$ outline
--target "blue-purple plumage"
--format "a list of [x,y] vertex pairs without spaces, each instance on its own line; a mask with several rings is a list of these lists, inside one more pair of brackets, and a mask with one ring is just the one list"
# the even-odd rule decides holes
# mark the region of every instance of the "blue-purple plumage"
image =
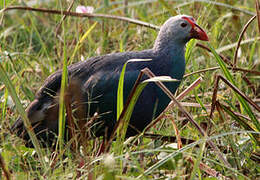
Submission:
[[[77,82],[79,91],[75,93],[82,93],[81,99],[84,104],[85,114],[85,121],[89,117],[93,116],[96,111],[99,115],[97,125],[92,128],[95,136],[105,135],[109,136],[116,122],[116,112],[117,92],[118,82],[123,65],[130,59],[151,59],[151,61],[134,62],[128,63],[126,70],[124,81],[124,99],[126,100],[141,70],[148,67],[156,76],[171,76],[172,78],[180,80],[179,82],[169,82],[164,84],[174,93],[178,87],[183,76],[185,71],[185,45],[191,38],[195,38],[203,40],[207,40],[205,32],[200,28],[200,34],[194,34],[193,26],[196,25],[194,21],[190,16],[180,15],[171,18],[162,26],[152,49],[141,51],[132,52],[116,53],[90,58],[82,62],[79,62],[68,67],[69,77],[69,83],[73,81]],[[32,124],[37,124],[34,131],[37,133],[41,130],[46,130],[49,134],[48,138],[45,133],[40,133],[37,138],[42,138],[49,145],[53,140],[56,133],[57,135],[58,113],[58,106],[57,95],[58,97],[61,81],[61,70],[48,77],[44,84],[38,92],[35,99],[27,109],[28,117]],[[140,132],[156,117],[166,108],[170,100],[155,83],[150,83],[145,88],[141,94],[136,104],[131,118],[129,127],[127,131],[127,136],[131,136]],[[18,135],[28,141],[29,137],[27,134],[23,135],[24,127],[21,119],[18,119],[11,129],[14,131],[18,130]],[[191,19],[191,22],[187,21],[184,17]]]

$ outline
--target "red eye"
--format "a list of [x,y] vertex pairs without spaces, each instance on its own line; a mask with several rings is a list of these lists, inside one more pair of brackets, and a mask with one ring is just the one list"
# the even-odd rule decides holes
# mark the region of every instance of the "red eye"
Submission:
[[182,28],[183,27],[186,27],[187,25],[187,23],[181,23]]

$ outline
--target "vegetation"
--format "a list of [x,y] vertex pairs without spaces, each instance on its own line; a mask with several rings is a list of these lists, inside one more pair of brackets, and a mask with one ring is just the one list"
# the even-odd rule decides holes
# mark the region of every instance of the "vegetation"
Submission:
[[[212,1],[208,0],[180,1],[175,0],[111,1],[106,0],[90,1],[27,1],[1,0],[0,29],[0,133],[1,140],[0,149],[0,178],[31,179],[150,179],[256,179],[260,178],[260,151],[259,147],[260,121],[260,48],[259,44],[260,24],[260,16],[254,17],[259,9],[258,1],[228,0],[220,0]],[[33,100],[37,91],[47,77],[59,69],[63,68],[64,81],[63,85],[65,94],[66,88],[66,65],[87,59],[89,57],[110,53],[146,49],[151,48],[157,35],[156,26],[142,26],[140,22],[134,23],[117,18],[96,17],[86,18],[68,15],[64,18],[63,14],[54,14],[50,12],[37,12],[30,9],[24,10],[3,10],[6,6],[27,6],[31,7],[60,10],[67,10],[70,6],[73,13],[78,5],[93,6],[95,14],[108,14],[120,17],[128,17],[159,26],[171,16],[178,14],[187,14],[192,15],[208,34],[211,42],[200,44],[193,39],[186,47],[186,75],[175,96],[180,103],[168,109],[164,116],[146,132],[136,137],[112,142],[108,152],[97,156],[102,139],[97,138],[86,141],[79,151],[69,147],[73,142],[62,145],[62,140],[58,150],[40,148],[37,141],[31,132],[32,141],[37,145],[35,149],[26,148],[23,142],[9,131],[11,125],[20,116],[25,117],[24,108]],[[65,115],[64,106],[60,108],[60,129],[64,130],[64,119]],[[198,85],[190,86],[188,93],[181,98],[177,96],[184,92],[196,79]],[[64,103],[62,97],[59,102]],[[121,113],[123,107],[119,107]]]

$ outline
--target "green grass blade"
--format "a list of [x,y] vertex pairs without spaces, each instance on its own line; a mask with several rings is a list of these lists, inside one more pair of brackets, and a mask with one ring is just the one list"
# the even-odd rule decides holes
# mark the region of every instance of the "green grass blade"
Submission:
[[193,39],[189,41],[186,46],[185,58],[186,64],[190,64],[190,62],[192,55],[193,49],[194,49],[196,44],[196,40]]
[[[221,104],[222,109],[227,113],[238,123],[246,130],[251,131],[255,131],[249,124],[242,119],[240,118],[236,115],[228,108],[222,105]],[[260,145],[260,142],[257,140],[259,136],[257,134],[249,133],[249,134],[251,138],[256,144]]]
[[[123,142],[125,138],[126,131],[130,120],[133,109],[138,98],[142,91],[145,86],[146,85],[140,84],[139,84],[134,94],[126,111],[126,112],[122,118],[123,119],[123,123],[120,124],[117,130],[117,137],[116,141],[117,151],[118,154],[121,154],[123,150]],[[124,98],[123,94],[124,90],[123,89],[124,83],[124,79],[126,67],[129,62],[136,62],[151,61],[151,59],[129,59],[124,65],[121,72],[119,79],[117,95],[117,120],[119,120],[119,119],[124,107]]]
[[47,165],[44,160],[44,154],[42,150],[41,149],[39,141],[37,139],[30,122],[24,109],[15,91],[15,87],[13,86],[11,81],[5,71],[1,63],[0,64],[0,78],[1,80],[5,85],[8,90],[8,92],[12,98],[16,106],[16,108],[18,112],[22,119],[31,140],[38,155],[42,165],[45,168],[43,169],[47,169]]
[[[171,153],[167,155],[163,158],[161,159],[157,162],[145,170],[142,174],[137,177],[137,179],[141,179],[144,176],[146,176],[150,174],[154,171],[158,169],[165,163],[171,159],[175,157],[179,154],[184,152],[189,149],[194,147],[197,145],[204,143],[204,141],[214,140],[220,138],[230,135],[235,135],[243,133],[252,133],[259,134],[258,132],[252,131],[234,131],[232,132],[228,132],[220,134],[214,136],[208,137],[205,139],[201,139],[192,143],[189,144],[177,150],[175,150]],[[228,169],[236,173],[240,173],[234,168],[226,167]],[[242,173],[241,175],[243,175]],[[246,177],[245,175],[244,177]]]
[[5,119],[6,115],[7,107],[8,95],[8,91],[9,90],[5,89],[4,96],[4,103],[3,101],[2,106],[0,106],[2,110],[2,120],[5,120],[6,118]]
[[125,120],[123,124],[123,130],[120,134],[121,137],[125,138],[126,131],[132,114],[134,107],[141,93],[147,84],[153,82],[151,83],[158,82],[175,82],[180,80],[172,79],[171,77],[167,76],[157,76],[143,81],[143,82],[138,85],[135,93],[132,98],[125,114],[125,115],[121,118]]
[[117,97],[117,120],[118,120],[123,109],[124,104],[123,99],[123,92],[124,78],[126,66],[128,62],[126,62],[123,67],[122,70],[121,74],[120,75],[118,86]]
[[70,63],[74,58],[78,50],[81,46],[83,42],[88,36],[92,31],[94,29],[98,22],[97,22],[93,24],[84,34],[77,43],[72,54],[72,56],[71,56],[68,64],[70,64]]
[[40,33],[35,24],[35,22],[32,16],[30,14],[29,17],[31,22],[30,27],[28,27],[29,30],[32,26],[32,30],[34,30],[37,36],[37,38],[38,38],[41,45],[44,53],[47,58],[49,60],[51,67],[50,65],[51,70],[53,70],[52,68],[54,67],[53,63],[50,59],[48,49],[47,51],[47,47],[43,39],[43,38]]
[[[56,149],[58,145],[59,147],[60,152],[62,152],[63,148],[63,143],[65,131],[66,112],[65,107],[65,99],[64,97],[67,86],[68,80],[68,71],[67,67],[68,63],[67,61],[66,38],[64,35],[63,57],[63,63],[62,76],[60,93],[59,102],[59,125],[58,130],[59,128],[58,139],[58,143],[56,147]],[[63,31],[65,31],[64,24],[63,22]]]
[[196,160],[195,161],[191,175],[190,179],[192,180],[195,179],[196,175],[197,172],[199,174],[200,169],[199,168],[200,163],[203,157],[203,154],[205,150],[206,142],[206,138],[204,138],[203,137],[202,142],[200,145],[199,154]]
[[[237,87],[236,83],[228,69],[225,64],[221,58],[217,53],[213,47],[209,44],[208,44],[210,49],[217,61],[224,75],[233,85]],[[241,96],[236,93],[235,94],[245,111],[248,115],[254,124],[258,131],[260,131],[260,124],[247,102]]]
[[131,116],[136,103],[141,93],[145,87],[148,83],[161,81],[162,82],[171,82],[178,81],[180,80],[173,79],[168,76],[158,76],[156,77],[155,77],[145,80],[137,86],[136,90],[130,101],[129,105],[124,114],[123,117],[120,117],[123,119],[123,123],[120,124],[117,130],[117,135],[118,133],[117,139],[118,154],[122,153],[123,147],[123,142],[125,138],[126,133]]
[[122,111],[124,106],[123,97],[123,91],[124,81],[125,71],[126,67],[129,62],[136,62],[151,61],[151,59],[131,59],[127,61],[124,65],[121,72],[118,85],[117,96],[117,120],[118,120]]
[[199,103],[204,112],[207,114],[207,110],[203,103],[199,97],[197,91],[197,89],[195,89],[194,92],[195,96],[195,100]]
[[[133,111],[135,105],[141,93],[147,84],[148,83],[142,83],[140,84],[139,84],[137,88],[135,93],[132,98],[125,114],[122,118],[123,119],[124,119],[123,127],[121,131],[120,136],[124,141],[128,125]],[[119,131],[120,133],[120,128]]]

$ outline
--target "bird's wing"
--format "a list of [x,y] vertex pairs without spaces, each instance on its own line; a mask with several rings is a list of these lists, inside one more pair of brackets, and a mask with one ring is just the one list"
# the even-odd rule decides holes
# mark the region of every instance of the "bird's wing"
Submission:
[[[95,57],[88,59],[85,61],[74,64],[68,67],[69,77],[69,81],[78,80],[79,85],[82,89],[84,94],[88,91],[93,89],[93,93],[94,97],[97,96],[107,95],[103,98],[110,97],[116,97],[117,91],[118,82],[122,69],[123,65],[130,59],[137,58],[145,58],[148,53],[138,52],[128,52],[126,53],[118,53]],[[28,106],[27,111],[28,116],[31,122],[39,122],[46,117],[46,113],[50,112],[52,115],[57,113],[51,113],[56,107],[52,106],[57,106],[58,102],[57,98],[59,94],[61,83],[62,73],[61,69],[47,78],[42,86],[37,93],[34,101]],[[127,66],[127,71],[125,75],[125,90],[129,93],[139,73],[143,66],[138,66],[134,63],[130,63]],[[55,119],[57,115],[53,115],[53,119]]]

